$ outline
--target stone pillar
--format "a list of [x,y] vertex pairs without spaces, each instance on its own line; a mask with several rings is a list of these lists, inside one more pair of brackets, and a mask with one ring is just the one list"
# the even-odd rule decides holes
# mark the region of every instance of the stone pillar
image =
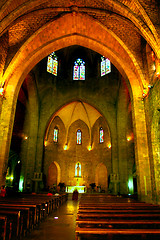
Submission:
[[0,39],[0,85],[2,84],[3,86],[3,82],[2,80],[5,68],[5,64],[7,56],[8,46],[8,38],[9,40],[8,31],[7,33],[3,35]]
[[11,139],[12,135],[12,131],[14,122],[14,117],[15,113],[16,105],[17,98],[14,95],[12,86],[8,86],[8,91],[6,95],[5,94],[5,99],[3,99],[2,107],[2,111],[0,117],[0,160],[0,185],[6,184],[5,183],[5,177],[7,171],[8,161],[10,146]]
[[152,202],[151,177],[150,166],[149,160],[148,143],[146,125],[145,112],[144,105],[144,101],[140,98],[136,99],[135,97],[133,104],[133,119],[135,142],[135,155],[136,165],[138,194],[140,200],[148,202]]
[[112,173],[110,176],[110,180],[113,186],[113,194],[117,195],[119,192],[119,181],[120,183],[119,174],[117,173]]

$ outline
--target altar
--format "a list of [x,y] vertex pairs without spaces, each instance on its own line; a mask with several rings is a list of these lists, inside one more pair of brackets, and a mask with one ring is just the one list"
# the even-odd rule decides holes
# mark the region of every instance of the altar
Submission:
[[80,193],[85,193],[86,191],[86,186],[66,186],[66,192],[69,193],[73,193],[74,191],[75,190],[76,190]]

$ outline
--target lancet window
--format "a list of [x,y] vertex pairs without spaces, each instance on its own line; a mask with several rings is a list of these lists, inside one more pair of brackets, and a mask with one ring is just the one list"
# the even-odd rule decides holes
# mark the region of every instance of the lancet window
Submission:
[[82,142],[82,133],[80,129],[78,129],[77,132],[77,143],[79,146]]
[[111,64],[109,59],[104,57],[103,55],[101,58],[101,76],[103,76],[111,72]]
[[54,134],[53,138],[54,142],[58,142],[58,128],[54,128]]
[[73,74],[73,80],[85,80],[85,63],[82,59],[78,58],[74,63]]
[[57,76],[58,64],[58,58],[55,53],[56,52],[52,52],[48,57],[47,66],[47,72],[48,72],[56,76]]
[[99,142],[102,143],[104,142],[104,132],[102,126],[99,130]]

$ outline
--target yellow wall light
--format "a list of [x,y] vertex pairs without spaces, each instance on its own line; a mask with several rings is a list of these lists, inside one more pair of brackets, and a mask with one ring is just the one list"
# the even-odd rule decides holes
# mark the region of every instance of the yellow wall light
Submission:
[[108,146],[109,150],[111,148],[111,144],[109,142]]
[[131,139],[130,135],[128,138],[127,136],[127,141],[130,141]]
[[66,144],[65,143],[64,150],[67,150],[68,149],[68,145]]
[[91,151],[92,149],[91,145],[90,147],[89,145],[88,150]]

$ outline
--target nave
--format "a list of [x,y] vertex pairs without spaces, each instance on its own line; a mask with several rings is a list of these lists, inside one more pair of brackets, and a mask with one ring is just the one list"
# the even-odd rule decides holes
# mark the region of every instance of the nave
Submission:
[[105,239],[110,240],[141,240],[159,239],[160,235],[160,206],[141,202],[131,198],[124,198],[120,196],[114,196],[103,194],[80,194],[78,200],[79,201],[74,201],[70,193],[67,201],[59,208],[48,216],[46,220],[40,224],[39,228],[35,229],[32,233],[27,236],[32,240],[52,239],[79,240],[101,240]]
[[77,215],[78,201],[72,201],[72,194],[68,194],[68,200],[62,204],[59,208],[51,213],[44,221],[40,223],[40,225],[36,228],[29,234],[26,234],[28,235],[22,239],[25,240],[29,240],[27,239],[34,240],[75,240],[76,219]]
[[72,194],[62,194],[49,196],[44,194],[26,195],[20,198],[0,198],[0,240],[45,240],[100,240],[151,240],[149,239],[159,240],[160,236],[160,206],[138,201],[132,198],[104,194],[90,193],[79,194],[78,200],[74,200]]

